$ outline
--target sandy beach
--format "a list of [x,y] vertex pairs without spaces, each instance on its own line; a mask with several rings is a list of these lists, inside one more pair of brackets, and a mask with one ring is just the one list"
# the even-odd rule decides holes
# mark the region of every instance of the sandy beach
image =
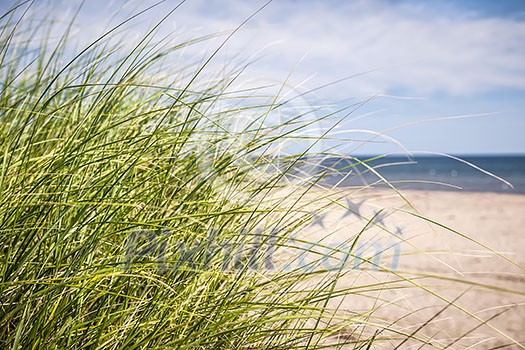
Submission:
[[[361,329],[343,329],[338,336],[355,337],[361,332],[372,332],[394,322],[390,328],[394,331],[378,335],[402,339],[417,331],[418,337],[429,343],[424,347],[489,349],[493,348],[516,349],[525,348],[525,271],[520,267],[525,265],[525,195],[447,191],[402,191],[403,197],[393,191],[349,192],[338,196],[340,208],[332,207],[316,219],[302,234],[300,238],[339,250],[329,257],[319,260],[311,252],[300,256],[295,267],[306,266],[311,263],[323,268],[346,266],[336,288],[353,290],[352,294],[333,300],[331,305],[350,317],[362,317],[363,313],[373,310],[367,317],[368,325]],[[360,244],[353,247],[355,255],[364,259],[348,258],[341,252],[346,252],[358,234]],[[420,348],[421,341],[408,340],[400,348]],[[381,344],[387,348],[400,344],[394,339]],[[318,248],[320,255],[330,249]],[[315,205],[319,206],[323,199],[316,199]],[[373,217],[372,224],[366,222]],[[524,345],[511,344],[518,342]]]

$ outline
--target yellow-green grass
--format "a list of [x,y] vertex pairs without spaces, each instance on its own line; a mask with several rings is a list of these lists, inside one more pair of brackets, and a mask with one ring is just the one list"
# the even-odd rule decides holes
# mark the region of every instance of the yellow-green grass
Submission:
[[[374,309],[348,315],[331,302],[342,296],[359,296],[373,290],[418,287],[420,276],[406,275],[385,264],[377,264],[373,256],[357,256],[355,250],[364,231],[377,225],[375,216],[363,218],[362,227],[346,242],[350,259],[361,258],[369,268],[396,277],[388,280],[339,288],[338,280],[355,278],[355,273],[341,268],[330,272],[323,266],[321,253],[314,269],[279,268],[291,249],[311,244],[314,255],[321,243],[297,238],[323,210],[345,207],[344,196],[336,190],[319,193],[321,174],[314,176],[295,171],[300,163],[314,159],[308,149],[285,157],[273,152],[276,144],[305,140],[300,131],[313,123],[302,114],[277,124],[267,123],[273,114],[286,108],[294,100],[265,95],[265,88],[231,91],[232,82],[242,78],[242,68],[220,78],[204,71],[214,54],[201,62],[167,74],[162,69],[170,54],[208,38],[201,38],[167,47],[158,44],[154,28],[132,47],[119,47],[113,39],[114,32],[126,29],[126,21],[77,52],[68,40],[70,26],[66,26],[58,40],[33,39],[34,33],[58,32],[53,22],[40,24],[23,11],[32,4],[23,4],[2,15],[0,30],[0,272],[0,347],[7,349],[235,349],[279,349],[337,347],[364,348],[405,340],[428,343],[428,337],[399,328],[394,320],[374,319]],[[338,253],[341,248],[324,246]],[[327,112],[318,121],[334,115]],[[455,300],[444,300],[452,307]]]

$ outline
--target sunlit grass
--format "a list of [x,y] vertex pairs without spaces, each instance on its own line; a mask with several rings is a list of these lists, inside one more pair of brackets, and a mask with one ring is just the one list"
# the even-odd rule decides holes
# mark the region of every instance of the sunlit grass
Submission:
[[[33,34],[57,27],[36,25],[21,6],[1,18],[0,61],[0,214],[1,260],[0,347],[8,349],[67,349],[203,348],[276,349],[338,347],[345,345],[357,348],[411,341],[423,344],[431,341],[417,328],[406,328],[397,320],[374,315],[386,301],[376,291],[415,288],[436,293],[419,283],[420,279],[445,277],[398,272],[391,259],[400,252],[391,249],[378,261],[374,255],[356,252],[364,234],[375,228],[401,243],[404,239],[380,223],[382,208],[370,215],[353,212],[360,225],[356,233],[337,246],[301,234],[309,230],[322,213],[336,209],[355,210],[346,200],[349,191],[323,185],[322,176],[341,170],[326,168],[314,175],[311,170],[320,168],[316,159],[330,153],[312,155],[308,148],[285,156],[281,153],[284,143],[315,143],[306,131],[315,121],[333,119],[333,112],[312,119],[313,111],[302,112],[275,124],[276,113],[294,114],[293,99],[267,95],[266,89],[231,90],[233,82],[242,78],[242,69],[214,76],[202,72],[209,60],[166,74],[161,68],[173,52],[208,38],[199,38],[167,49],[155,41],[152,30],[132,48],[120,47],[112,40],[113,30],[77,53],[68,43],[68,27],[58,41],[31,39]],[[342,298],[365,297],[373,302],[365,311],[340,308]],[[358,283],[358,276],[373,270],[390,277]],[[326,262],[344,254],[348,256],[349,265]],[[450,308],[456,302],[437,295]],[[310,267],[299,264],[308,253]],[[351,191],[358,197],[369,186]],[[368,168],[386,182],[377,169]],[[393,193],[403,198],[392,184]],[[125,30],[125,22],[115,29]]]

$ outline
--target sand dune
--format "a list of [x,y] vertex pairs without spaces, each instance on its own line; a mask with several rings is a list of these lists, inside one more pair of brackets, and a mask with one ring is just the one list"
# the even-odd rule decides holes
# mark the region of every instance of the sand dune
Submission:
[[[339,247],[338,252],[320,260],[317,254],[310,252],[295,260],[295,268],[301,268],[310,264],[323,268],[345,266],[344,273],[338,283],[338,288],[354,288],[355,293],[332,301],[332,306],[351,316],[377,308],[370,316],[366,332],[373,332],[375,323],[384,325],[396,320],[394,328],[402,340],[415,331],[435,347],[488,349],[501,346],[505,349],[523,348],[512,342],[521,342],[525,349],[525,271],[519,266],[525,266],[525,195],[437,191],[403,191],[404,199],[392,191],[349,192],[339,194],[339,202],[345,206],[332,206],[301,233],[302,239],[320,243],[319,251],[321,255],[329,251],[328,247]],[[345,253],[358,234],[360,244],[353,247],[354,254],[365,259],[348,258]],[[421,342],[407,341],[402,348],[420,347]],[[361,287],[378,283],[386,287],[366,290]],[[348,337],[356,336],[358,329],[347,329]],[[323,199],[316,199],[311,205],[320,207]],[[372,226],[366,222],[375,216]],[[397,341],[388,341],[393,347]]]

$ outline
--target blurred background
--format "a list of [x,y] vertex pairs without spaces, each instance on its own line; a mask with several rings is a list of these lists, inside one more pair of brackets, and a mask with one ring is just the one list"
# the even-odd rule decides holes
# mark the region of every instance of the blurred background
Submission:
[[[399,0],[339,1],[313,1],[275,0],[263,8],[231,38],[206,69],[213,71],[217,66],[253,62],[244,72],[243,85],[253,79],[255,85],[263,83],[279,85],[286,81],[288,94],[300,93],[348,77],[352,77],[311,93],[305,97],[313,104],[324,106],[323,113],[366,100],[371,100],[353,112],[337,129],[346,137],[358,137],[358,132],[343,134],[350,129],[368,129],[387,133],[409,149],[460,154],[525,153],[525,45],[525,2],[520,0],[432,1]],[[126,42],[131,45],[180,2],[171,0],[159,3],[154,1],[60,1],[36,0],[32,9],[41,13],[60,11],[65,25],[81,7],[72,34],[80,47],[134,13],[158,3],[155,7],[131,21],[127,27]],[[177,41],[232,30],[265,5],[266,1],[187,0],[160,26],[158,37],[174,32]],[[181,52],[181,60],[202,60],[203,54],[211,54],[225,38],[228,33]],[[370,154],[403,151],[393,143],[376,145],[372,143],[359,148],[358,153]],[[4,11],[16,2],[2,1]],[[426,121],[434,118],[446,118],[438,121]]]
[[[79,51],[118,23],[144,10],[148,9],[119,28],[121,46],[132,48],[155,25],[169,15],[156,30],[156,40],[167,46],[208,35],[213,37],[176,52],[166,68],[166,75],[193,62],[199,66],[215,53],[202,72],[204,76],[228,75],[238,67],[245,69],[230,89],[240,90],[263,85],[268,87],[260,91],[268,96],[279,94],[279,101],[292,98],[292,108],[307,108],[316,110],[308,118],[318,118],[334,111],[340,112],[311,126],[307,133],[311,136],[320,136],[329,129],[332,137],[316,144],[317,149],[329,149],[338,154],[364,155],[389,153],[404,154],[409,150],[415,154],[442,153],[458,155],[515,155],[491,167],[492,161],[482,162],[488,169],[504,176],[525,179],[525,140],[525,17],[525,0],[494,1],[488,0],[465,1],[439,0],[297,1],[291,0],[259,1],[221,0],[113,1],[101,0],[81,1],[35,0],[29,10],[45,21],[49,14],[59,12],[64,28],[76,17],[70,34]],[[459,170],[447,163],[446,178],[456,177]],[[420,172],[434,176],[438,167],[431,163]],[[2,1],[1,6],[4,11],[17,3]],[[506,173],[501,167],[513,163],[512,172]],[[305,145],[295,146],[300,153]]]

